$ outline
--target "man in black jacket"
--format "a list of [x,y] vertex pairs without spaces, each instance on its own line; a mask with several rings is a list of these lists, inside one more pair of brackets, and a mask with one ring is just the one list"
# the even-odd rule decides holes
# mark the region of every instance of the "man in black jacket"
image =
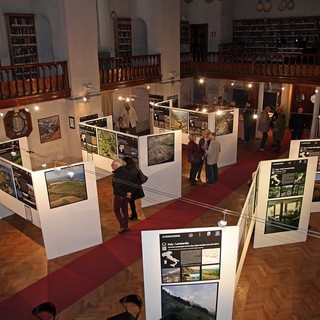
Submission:
[[298,109],[298,113],[293,113],[289,122],[289,127],[291,130],[291,139],[293,140],[298,139],[298,140],[302,139],[303,133],[307,123],[307,119],[305,114],[303,114],[303,108],[300,106]]
[[119,234],[129,230],[128,225],[128,204],[131,197],[132,192],[130,184],[131,178],[129,170],[123,166],[123,161],[120,159],[114,159],[111,165],[114,174],[112,179],[112,183],[114,196],[114,213],[120,225],[120,229]]

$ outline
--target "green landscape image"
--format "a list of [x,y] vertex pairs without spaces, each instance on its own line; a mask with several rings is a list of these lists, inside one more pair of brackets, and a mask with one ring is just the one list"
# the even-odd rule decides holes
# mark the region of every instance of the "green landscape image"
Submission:
[[87,195],[85,179],[83,165],[72,166],[70,170],[75,174],[71,179],[67,174],[67,168],[62,168],[60,172],[58,173],[54,170],[46,173],[46,178],[48,193],[50,208],[54,208],[66,205],[85,200],[87,199]]
[[218,283],[214,282],[213,283],[182,285],[168,285],[162,286],[161,296],[162,300],[162,316],[174,313],[179,314],[184,319],[211,320],[215,320],[216,318],[217,297],[218,287]]
[[98,137],[99,155],[112,159],[115,159],[117,156],[117,148],[116,135],[115,133],[104,130],[99,129],[97,131],[98,133]]

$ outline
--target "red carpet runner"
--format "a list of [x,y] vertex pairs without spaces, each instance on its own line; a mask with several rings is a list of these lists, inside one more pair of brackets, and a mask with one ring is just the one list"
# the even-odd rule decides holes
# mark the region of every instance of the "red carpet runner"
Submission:
[[[96,247],[79,258],[10,297],[0,303],[0,320],[30,320],[34,319],[31,313],[32,308],[43,301],[51,301],[56,305],[58,313],[65,309],[123,270],[142,256],[140,230],[150,230],[183,228],[208,210],[205,208],[181,201],[176,200],[147,219],[132,227],[129,233],[118,236]],[[263,152],[257,151],[221,173],[219,178],[220,184],[214,187],[203,185],[188,193],[186,198],[212,205],[217,204],[232,192],[247,182],[260,161],[277,158],[275,153],[271,150]],[[283,150],[288,150],[289,139],[285,139]],[[210,192],[214,189],[214,196],[210,196]]]

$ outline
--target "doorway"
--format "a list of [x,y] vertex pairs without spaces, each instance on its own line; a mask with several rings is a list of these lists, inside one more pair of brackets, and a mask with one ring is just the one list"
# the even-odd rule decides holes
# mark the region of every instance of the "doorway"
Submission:
[[208,51],[208,24],[191,24],[190,27],[190,51],[195,54],[198,55],[203,56],[201,55],[206,55]]

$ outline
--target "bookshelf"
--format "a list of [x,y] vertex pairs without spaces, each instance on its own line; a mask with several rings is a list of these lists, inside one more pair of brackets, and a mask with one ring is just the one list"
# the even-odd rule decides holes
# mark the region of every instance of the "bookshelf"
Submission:
[[180,24],[180,44],[190,44],[190,26],[188,21],[181,21]]
[[8,42],[10,54],[11,64],[14,65],[20,65],[39,62],[38,61],[37,44],[35,22],[33,14],[24,14],[6,13],[5,16],[6,23],[8,36]]
[[244,51],[251,52],[292,52],[313,51],[318,45],[320,36],[319,33],[319,29],[320,17],[296,17],[294,18],[284,18],[262,19],[233,20],[233,43],[236,44],[242,45]]
[[114,30],[115,48],[115,52],[116,56],[131,56],[132,54],[132,37],[131,18],[115,18],[114,23]]

